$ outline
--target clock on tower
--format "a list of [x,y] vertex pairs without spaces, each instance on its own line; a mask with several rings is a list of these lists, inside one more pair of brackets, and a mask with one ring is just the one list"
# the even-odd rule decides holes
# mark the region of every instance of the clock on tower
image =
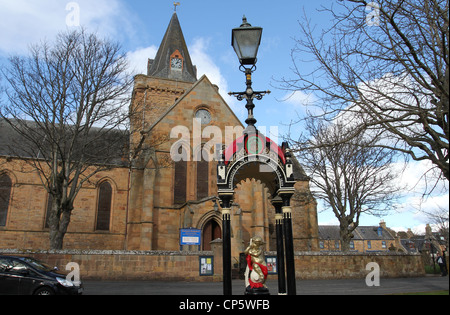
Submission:
[[176,58],[172,58],[171,61],[171,68],[174,69],[178,70],[182,70],[182,67],[183,63],[182,59]]
[[171,70],[180,70],[180,72],[183,68],[183,59],[181,54],[177,49],[170,57],[170,66]]

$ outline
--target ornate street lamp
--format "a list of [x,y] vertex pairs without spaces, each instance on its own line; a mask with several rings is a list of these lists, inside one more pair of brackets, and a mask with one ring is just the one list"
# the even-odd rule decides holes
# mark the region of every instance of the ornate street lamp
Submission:
[[234,28],[232,31],[232,45],[239,59],[241,66],[250,65],[254,67],[257,61],[257,55],[260,43],[261,43],[262,31],[263,29],[260,27],[252,27],[247,21],[246,17],[244,15],[242,25],[238,28]]
[[259,46],[261,42],[262,32],[262,27],[252,27],[247,21],[245,15],[243,18],[243,22],[239,28],[234,28],[232,31],[232,45],[237,55],[240,62],[240,70],[246,74],[246,82],[247,88],[245,92],[230,92],[229,95],[236,96],[239,101],[246,99],[247,103],[246,107],[248,111],[248,117],[246,121],[247,125],[254,127],[256,120],[253,114],[253,110],[255,106],[253,103],[254,98],[261,100],[265,94],[270,94],[270,91],[261,91],[255,92],[252,88],[252,73],[256,70],[257,56]]

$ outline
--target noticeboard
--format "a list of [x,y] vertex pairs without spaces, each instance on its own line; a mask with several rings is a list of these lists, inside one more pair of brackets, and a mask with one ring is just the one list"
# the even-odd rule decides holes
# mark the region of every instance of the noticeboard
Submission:
[[266,262],[268,270],[268,274],[277,274],[277,257],[275,256],[266,256]]
[[200,269],[199,272],[200,276],[213,276],[214,274],[214,257],[212,256],[200,256],[199,259],[199,265]]
[[201,230],[195,229],[180,229],[180,245],[196,245],[200,246],[201,244]]

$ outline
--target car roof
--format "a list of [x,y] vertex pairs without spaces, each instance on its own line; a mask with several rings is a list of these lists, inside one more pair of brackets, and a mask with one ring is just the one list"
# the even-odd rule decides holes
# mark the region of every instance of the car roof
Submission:
[[30,257],[18,256],[2,255],[0,255],[0,258],[2,258],[15,259],[23,261],[26,259],[30,259],[37,260],[35,259]]
[[20,257],[16,256],[4,255],[0,255],[0,258],[12,258],[16,259]]

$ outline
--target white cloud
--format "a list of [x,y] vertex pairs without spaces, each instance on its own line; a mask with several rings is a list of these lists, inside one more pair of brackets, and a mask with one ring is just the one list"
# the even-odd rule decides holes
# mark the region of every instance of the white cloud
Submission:
[[[424,233],[426,224],[431,223],[429,218],[425,213],[433,213],[440,208],[449,209],[449,200],[448,183],[444,181],[439,181],[431,194],[424,195],[424,192],[429,192],[431,186],[436,184],[435,176],[425,175],[432,166],[431,161],[411,161],[407,163],[402,175],[398,178],[398,182],[401,187],[405,187],[405,195],[401,202],[401,206],[398,212],[404,218],[408,217],[412,220],[408,222],[417,222],[412,226],[405,226],[400,222],[395,223],[399,225],[393,229],[397,231],[401,230],[405,231],[409,228],[420,233]],[[399,169],[404,167],[401,162],[395,167]]]
[[328,218],[324,220],[321,220],[319,223],[320,226],[329,225],[335,226],[339,226],[339,220],[336,218]]
[[228,86],[228,82],[222,74],[220,68],[216,64],[211,56],[207,53],[210,40],[203,38],[195,38],[193,44],[189,48],[189,50],[193,64],[197,66],[197,73],[199,79],[202,75],[206,75],[208,77],[212,84],[216,84],[219,88],[219,92],[224,99],[234,112],[239,116],[244,112],[242,108],[235,99],[227,94],[229,91]]
[[218,85],[220,89],[227,89],[228,85],[225,79],[222,75],[219,67],[215,63],[211,57],[207,53],[208,46],[209,44],[209,40],[202,38],[195,38],[193,44],[189,47],[189,51],[192,59],[193,64],[197,66],[198,77],[204,74],[208,76],[212,83]]
[[449,210],[449,196],[448,194],[449,193],[435,196],[430,196],[426,198],[416,197],[409,198],[409,202],[419,210],[415,215],[415,219],[422,222],[429,223],[430,219],[428,218],[427,214],[434,213],[440,208]]
[[0,39],[0,53],[7,54],[22,54],[26,52],[29,45],[36,43],[42,40],[52,40],[58,32],[74,27],[66,24],[66,20],[69,15],[74,13],[73,9],[66,10],[67,4],[72,3],[76,5],[79,9],[79,17],[80,25],[87,28],[88,31],[97,32],[101,35],[117,39],[125,35],[120,35],[126,33],[128,36],[133,34],[131,24],[128,22],[130,14],[123,6],[119,0],[82,0],[72,1],[50,0],[29,1],[25,0],[0,0],[0,28],[2,32]]
[[[405,187],[407,192],[411,195],[413,195],[417,198],[421,199],[422,194],[432,192],[428,198],[435,198],[441,196],[448,196],[448,182],[444,180],[437,181],[436,173],[433,169],[433,165],[431,161],[427,160],[422,161],[408,161],[405,168],[405,163],[400,162],[395,165],[396,170],[402,171],[402,175],[398,179],[400,186]],[[448,206],[448,199],[447,204]]]
[[65,3],[56,0],[38,1],[15,0],[15,1],[2,0],[0,3],[0,29],[2,29],[2,35],[0,41],[0,50],[7,53],[21,53],[25,52],[29,44],[37,42],[50,34],[54,34],[56,29],[61,29],[65,23]]
[[148,59],[154,59],[156,55],[158,48],[154,46],[144,48],[140,48],[135,51],[127,53],[127,57],[129,64],[130,71],[133,75],[142,74],[147,74],[147,69]]
[[283,101],[298,108],[303,107],[307,107],[307,106],[315,104],[318,100],[318,98],[312,93],[305,93],[301,91],[293,91],[295,92],[290,92],[286,94],[282,100]]
[[[314,93],[305,93],[301,91],[293,91],[285,94],[281,99],[277,101],[287,104],[288,105],[284,107],[286,111],[281,119],[285,122],[294,123],[300,121],[305,115],[307,111],[313,114],[317,114],[320,108],[316,106],[319,100]],[[274,108],[275,112],[279,110]],[[269,114],[274,114],[276,113],[268,113]]]

